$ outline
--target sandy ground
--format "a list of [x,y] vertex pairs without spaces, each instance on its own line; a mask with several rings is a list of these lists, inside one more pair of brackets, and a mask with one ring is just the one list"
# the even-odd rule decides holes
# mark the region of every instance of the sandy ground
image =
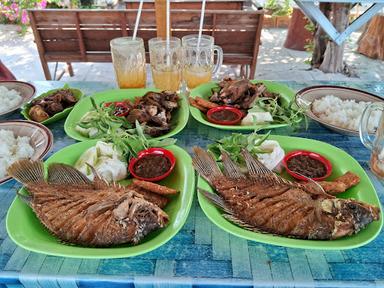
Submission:
[[[283,45],[286,35],[287,29],[263,29],[260,49],[255,77],[257,79],[284,80],[325,80],[358,81],[371,80],[384,81],[384,61],[370,59],[355,52],[356,48],[356,41],[360,34],[354,32],[346,44],[345,55],[345,62],[353,68],[358,77],[350,77],[340,74],[327,74],[317,70],[310,70],[309,64],[305,64],[305,60],[309,58],[310,54],[306,52],[292,50],[284,48]],[[28,32],[25,36],[21,36],[8,25],[0,25],[0,58],[15,75],[19,80],[44,80],[44,77],[32,32]],[[72,80],[89,81],[114,81],[114,77],[113,68],[111,63],[74,63],[73,65],[75,76],[71,77],[66,73],[61,80],[68,81]],[[221,69],[219,77],[226,75],[232,75],[239,72],[237,67],[231,67],[225,66]],[[54,63],[50,63],[50,67],[52,72],[54,71]],[[59,70],[64,67],[64,63],[59,63]]]

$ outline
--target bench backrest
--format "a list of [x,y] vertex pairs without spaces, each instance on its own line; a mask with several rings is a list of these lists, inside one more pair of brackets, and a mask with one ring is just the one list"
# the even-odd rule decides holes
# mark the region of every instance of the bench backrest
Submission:
[[[115,37],[132,36],[137,10],[79,10],[47,9],[45,10],[29,10],[29,14],[40,56],[47,62],[111,62],[109,41]],[[204,27],[204,34],[215,36],[215,43],[221,46],[224,52],[224,63],[251,64],[256,60],[258,49],[263,16],[263,11],[215,10],[207,10],[205,14]],[[171,14],[172,28],[172,35],[178,37],[190,34],[197,34],[200,16],[200,10],[172,10]],[[149,39],[156,37],[155,10],[143,10],[139,27],[138,36],[143,38],[146,46]]]
[[[213,1],[207,0],[206,3],[206,10],[242,10],[244,7],[244,3],[248,0],[217,0]],[[203,1],[191,0],[177,0],[170,2],[170,9],[200,9]],[[138,9],[140,1],[136,0],[126,0],[125,3],[125,9]],[[154,1],[144,1],[143,5],[143,9],[154,9],[155,5]]]

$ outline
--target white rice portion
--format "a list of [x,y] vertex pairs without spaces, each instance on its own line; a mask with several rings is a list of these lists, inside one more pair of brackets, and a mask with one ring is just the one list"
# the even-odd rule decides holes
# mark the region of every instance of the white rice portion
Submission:
[[0,178],[4,178],[7,174],[7,168],[16,161],[20,159],[27,158],[31,158],[34,153],[34,148],[30,145],[31,139],[30,137],[24,136],[15,137],[13,131],[0,129]]
[[22,98],[19,92],[13,89],[10,90],[3,86],[0,86],[0,113],[6,112],[10,110],[15,107],[22,102]]
[[[357,102],[354,100],[343,100],[333,95],[327,95],[319,99],[316,99],[312,104],[312,112],[323,121],[336,126],[347,129],[358,131],[359,129],[359,125],[362,114],[366,106],[372,103],[363,101]],[[380,118],[382,111],[375,111],[371,113],[368,128],[371,133],[375,132],[375,131],[378,126]]]

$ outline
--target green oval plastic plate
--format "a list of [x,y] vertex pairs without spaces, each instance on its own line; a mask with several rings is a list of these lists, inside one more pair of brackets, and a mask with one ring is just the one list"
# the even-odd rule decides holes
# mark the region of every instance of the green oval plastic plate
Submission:
[[[89,111],[93,109],[90,97],[85,97],[78,103],[76,105],[67,118],[64,127],[66,134],[70,137],[76,140],[83,141],[90,140],[90,138],[84,136],[78,132],[75,128],[80,119]],[[121,101],[125,99],[133,100],[137,97],[142,97],[146,93],[150,91],[156,91],[155,89],[147,88],[145,89],[121,89],[109,90],[93,94],[92,96],[95,100],[97,104],[104,102]],[[186,99],[180,95],[180,107],[172,113],[172,118],[171,122],[172,126],[172,130],[166,134],[159,137],[155,137],[152,139],[161,139],[168,138],[180,132],[184,128],[188,121],[189,115],[188,105]]]
[[[50,95],[59,90],[66,89],[70,89],[73,93],[75,97],[78,101],[82,98],[83,94],[79,89],[72,88],[67,85],[67,84],[63,86],[65,87],[50,90],[46,92],[35,98],[34,99],[34,100],[38,99],[43,98]],[[76,105],[75,106],[69,107],[47,119],[39,123],[46,125],[53,123],[61,119],[65,118]],[[21,113],[24,117],[26,120],[35,121],[30,118],[29,113],[29,111],[31,107],[31,103],[27,103],[29,104],[24,105],[21,111]]]
[[[222,229],[241,238],[269,244],[277,245],[296,248],[333,250],[334,249],[350,249],[365,245],[374,239],[379,233],[383,224],[382,212],[379,221],[375,221],[369,224],[365,229],[354,235],[345,237],[335,240],[329,240],[325,241],[317,240],[305,240],[289,238],[254,232],[246,230],[230,222],[223,217],[220,210],[205,198],[202,194],[198,193],[199,204],[206,215],[212,222]],[[308,150],[320,153],[329,159],[333,166],[333,172],[329,179],[340,176],[350,170],[360,176],[361,180],[359,184],[340,195],[340,198],[353,198],[377,206],[381,208],[380,202],[377,196],[375,189],[366,173],[356,160],[348,154],[342,150],[326,143],[314,140],[295,137],[281,136],[270,136],[269,139],[278,141],[286,153],[293,150]],[[198,180],[198,187],[214,193],[212,189],[208,183],[200,177]],[[285,173],[284,177],[289,178]]]
[[[274,123],[259,125],[221,125],[212,123],[207,120],[206,115],[196,108],[190,105],[190,110],[193,117],[202,124],[216,128],[227,130],[245,130],[266,129],[270,129],[288,126],[290,124],[272,124]],[[287,86],[280,83],[264,80],[252,80],[251,83],[263,83],[267,88],[269,92],[279,93],[282,97],[282,101],[283,105],[287,105],[294,100],[296,94],[292,89]],[[217,86],[217,82],[210,82],[201,85],[193,89],[190,94],[190,97],[195,97],[197,96],[208,100],[212,93],[211,89]],[[297,107],[294,103],[295,107]]]
[[[193,199],[195,182],[191,159],[188,153],[176,145],[165,147],[173,152],[177,160],[173,173],[159,184],[174,188],[180,191],[170,202],[164,209],[170,218],[169,224],[165,228],[152,232],[143,239],[140,244],[135,246],[127,244],[106,248],[90,248],[68,245],[62,243],[45,228],[38,219],[32,209],[17,197],[15,198],[8,211],[6,222],[6,228],[11,239],[20,246],[28,250],[52,255],[79,258],[111,258],[128,257],[142,254],[151,251],[167,242],[181,229],[185,222],[189,213]],[[50,157],[45,164],[54,163],[64,163],[73,165],[82,153],[87,149],[95,145],[98,140],[91,140],[67,146]],[[23,188],[20,193],[27,193]]]

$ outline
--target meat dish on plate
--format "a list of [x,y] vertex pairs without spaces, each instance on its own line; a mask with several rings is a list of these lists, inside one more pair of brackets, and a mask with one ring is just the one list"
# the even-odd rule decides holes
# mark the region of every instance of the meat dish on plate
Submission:
[[28,114],[31,119],[38,122],[42,122],[59,113],[63,111],[67,108],[74,106],[78,100],[75,96],[74,92],[70,89],[64,88],[66,89],[60,89],[56,90],[47,96],[43,97],[39,97],[31,102]]
[[44,163],[40,161],[18,160],[8,170],[10,175],[25,185],[30,195],[19,194],[20,198],[24,200],[33,210],[38,218],[50,232],[64,242],[89,247],[104,247],[126,243],[138,244],[148,233],[167,225],[169,217],[162,209],[168,203],[168,199],[163,195],[176,194],[176,190],[153,183],[142,181],[136,181],[125,187],[115,183],[109,184],[100,178],[94,168],[90,167],[95,175],[93,181],[89,180],[84,174],[69,165],[56,163],[52,164],[48,167],[48,179],[44,180]]
[[138,97],[133,101],[127,100],[116,102],[101,103],[99,106],[93,99],[93,109],[84,115],[77,124],[75,129],[84,136],[90,138],[99,138],[108,133],[108,131],[119,129],[129,131],[134,127],[136,121],[143,126],[144,132],[151,137],[155,137],[163,135],[169,132],[172,127],[172,113],[179,108],[179,97],[176,93],[167,91],[161,92],[148,92],[142,97]]
[[380,219],[380,208],[352,199],[343,199],[337,198],[331,193],[339,193],[358,183],[360,178],[351,172],[331,182],[314,182],[300,183],[292,182],[272,172],[251,155],[247,148],[241,152],[246,166],[246,171],[233,161],[226,152],[222,152],[221,159],[223,163],[224,171],[221,171],[213,157],[201,148],[195,146],[194,151],[193,165],[202,177],[216,190],[218,194],[206,192],[200,188],[200,192],[223,211],[223,217],[245,229],[253,231],[295,238],[318,240],[327,240],[336,239],[357,233],[370,223]]
[[[126,186],[122,186],[116,181],[129,180],[128,164],[137,161],[136,157],[140,160],[140,155],[153,156],[161,150],[164,154],[173,159],[173,167],[161,170],[158,176],[163,178],[169,177],[176,160],[171,151],[161,148],[147,148],[154,145],[163,146],[175,143],[175,139],[153,140],[149,143],[138,126],[138,135],[131,135],[126,141],[120,137],[118,143],[97,141],[94,146],[88,148],[77,158],[73,167],[66,164],[54,163],[48,166],[48,180],[44,179],[44,165],[42,161],[33,162],[26,159],[17,161],[8,168],[8,174],[26,186],[29,195],[19,194],[20,198],[28,204],[45,227],[53,234],[64,242],[90,247],[103,247],[127,243],[136,244],[150,232],[165,227],[169,219],[168,215],[162,210],[170,200],[166,195],[178,194],[177,190],[142,180],[153,179],[151,167],[161,165],[150,156],[146,162],[147,169],[144,169],[140,180],[134,179]],[[156,171],[160,167],[154,167]]]
[[[216,124],[227,125],[240,125],[249,126],[263,124],[296,124],[302,120],[302,111],[293,106],[293,99],[287,102],[280,94],[268,90],[266,85],[245,79],[236,80],[229,78],[225,78],[212,88],[211,94],[207,98],[199,96],[191,97],[189,99],[191,105],[207,115],[208,121]],[[229,106],[232,110],[228,109]]]

